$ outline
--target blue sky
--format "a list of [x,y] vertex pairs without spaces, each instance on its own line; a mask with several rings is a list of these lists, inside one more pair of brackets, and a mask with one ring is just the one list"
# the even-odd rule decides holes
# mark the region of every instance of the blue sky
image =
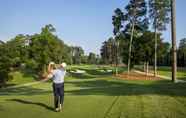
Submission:
[[[57,30],[56,34],[66,43],[70,45],[77,45],[82,46],[86,53],[91,52],[99,53],[102,42],[109,38],[112,34],[113,27],[112,24],[112,17],[114,9],[118,7],[123,8],[128,2],[128,0],[1,0],[0,7],[0,40],[5,41],[12,38],[18,34],[32,34],[40,32],[41,27],[47,24],[52,24]],[[182,39],[180,38],[186,37],[186,15],[183,13],[186,12],[186,0],[177,0],[177,39]],[[164,37],[166,41],[170,41],[170,26],[168,26],[168,30],[164,33],[163,37]]]

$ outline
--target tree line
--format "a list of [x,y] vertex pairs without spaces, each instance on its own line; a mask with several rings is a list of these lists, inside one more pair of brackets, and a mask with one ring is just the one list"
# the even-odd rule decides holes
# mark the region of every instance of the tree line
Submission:
[[[101,52],[101,59],[103,64],[114,64],[114,66],[117,62],[115,61],[118,61],[119,64],[126,63],[128,62],[127,57],[128,59],[127,53],[128,55],[128,44],[127,40],[129,40],[130,39],[125,39],[123,38],[119,39],[119,46],[117,47],[115,43],[117,43],[116,42],[113,37],[110,37],[110,38],[103,42],[102,45],[100,52]],[[137,39],[134,40],[134,45],[133,43],[134,48],[132,54],[134,51],[135,55],[133,56],[132,57],[132,61],[133,59],[131,66],[133,67],[135,63],[136,65],[140,64],[144,64],[144,62],[147,62],[151,65],[155,64],[154,63],[154,41],[153,36],[154,38],[154,32],[146,31],[143,35]],[[168,42],[164,42],[164,40],[165,39],[161,38],[161,34],[157,34],[160,36],[158,36],[157,49],[158,47],[157,54],[157,65],[160,66],[171,66],[171,44]],[[184,38],[180,40],[177,52],[177,63],[179,67],[186,67],[186,38]],[[116,49],[119,48],[119,59],[120,60],[116,60]]]
[[66,62],[68,64],[95,64],[99,62],[99,56],[95,55],[97,54],[91,52],[89,55],[85,55],[84,50],[79,46],[69,46],[66,44],[57,36],[55,34],[56,29],[50,24],[45,26],[41,29],[41,32],[33,35],[26,35],[20,34],[16,36],[12,39],[7,41],[7,42],[0,41],[0,83],[5,84],[11,77],[9,73],[13,72],[11,71],[21,70],[19,69],[28,70],[42,77],[46,72],[47,64],[51,61],[58,63]]
[[[154,76],[158,75],[157,74],[157,65],[164,65],[169,66],[173,63],[176,63],[175,55],[177,51],[176,52],[175,45],[176,47],[175,40],[175,29],[172,27],[173,36],[172,37],[173,41],[172,46],[167,42],[164,42],[162,38],[161,33],[167,29],[167,25],[172,19],[172,26],[176,24],[175,23],[175,15],[174,17],[175,9],[175,0],[129,0],[129,3],[123,8],[125,9],[117,8],[115,9],[112,17],[113,31],[113,36],[103,43],[101,49],[101,56],[105,63],[110,63],[110,64],[120,62],[119,60],[121,59],[123,63],[127,64],[128,69],[128,73],[130,72],[131,68],[133,68],[135,64],[144,64],[146,67],[146,71],[148,71],[148,65],[154,65]],[[179,66],[184,65],[185,57],[184,49],[185,45],[183,40],[181,40],[178,51],[177,57]],[[116,56],[120,56],[116,58],[112,58]],[[174,55],[172,55],[174,51]],[[175,69],[175,64],[174,67]]]

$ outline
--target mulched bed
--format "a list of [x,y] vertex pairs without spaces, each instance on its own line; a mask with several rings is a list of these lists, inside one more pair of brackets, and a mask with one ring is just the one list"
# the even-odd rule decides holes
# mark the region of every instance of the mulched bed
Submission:
[[159,80],[162,78],[152,76],[150,75],[147,76],[146,74],[141,74],[134,72],[130,72],[129,76],[127,72],[124,73],[118,74],[117,77],[121,79],[128,80]]

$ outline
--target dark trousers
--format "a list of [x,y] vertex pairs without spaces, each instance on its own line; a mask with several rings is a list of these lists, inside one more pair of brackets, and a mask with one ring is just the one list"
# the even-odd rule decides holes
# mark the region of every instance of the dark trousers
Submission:
[[53,83],[53,87],[54,99],[54,104],[55,108],[58,108],[59,103],[63,105],[64,97],[64,83],[60,83],[60,84]]

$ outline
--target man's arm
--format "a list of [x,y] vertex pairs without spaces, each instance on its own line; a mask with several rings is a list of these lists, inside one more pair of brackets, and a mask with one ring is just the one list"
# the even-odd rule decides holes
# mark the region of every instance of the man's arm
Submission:
[[47,74],[44,79],[40,80],[44,82],[50,80],[52,77],[51,78],[52,74],[48,73]]
[[40,81],[45,82],[51,79],[47,77],[46,77]]
[[47,81],[52,78],[53,77],[51,77],[53,73],[52,72],[53,68],[52,70],[52,65],[55,63],[51,62],[50,62],[48,66],[47,73],[46,77],[41,81],[45,81],[43,82]]
[[51,74],[52,72],[52,67],[50,66],[54,65],[54,62],[50,62],[48,66],[48,74]]

